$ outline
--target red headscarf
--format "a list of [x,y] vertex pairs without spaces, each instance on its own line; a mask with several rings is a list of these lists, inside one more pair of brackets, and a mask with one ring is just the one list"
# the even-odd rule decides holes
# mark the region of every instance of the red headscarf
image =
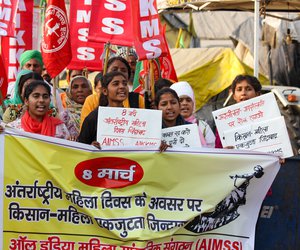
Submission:
[[56,126],[63,123],[62,121],[56,118],[48,116],[47,113],[44,117],[42,122],[38,121],[34,119],[30,116],[28,111],[27,110],[21,119],[21,127],[25,130],[23,131],[44,135],[54,137],[56,132]]

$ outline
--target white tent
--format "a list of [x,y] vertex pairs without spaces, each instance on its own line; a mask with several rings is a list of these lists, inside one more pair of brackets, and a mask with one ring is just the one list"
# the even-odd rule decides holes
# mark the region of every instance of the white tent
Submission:
[[[157,0],[158,8],[161,11],[171,10],[184,11],[190,10],[199,11],[203,10],[207,11],[224,10],[233,10],[250,11],[254,11],[254,2],[257,0]],[[300,12],[300,4],[299,0],[259,0],[261,6],[260,9],[263,13],[264,11],[268,12],[275,11],[277,12],[279,11]]]
[[234,0],[236,1],[230,0],[157,0],[158,7],[159,11],[202,11],[207,10],[211,11],[222,10],[229,10],[254,11],[254,30],[253,34],[254,40],[254,75],[258,77],[259,71],[258,53],[259,49],[259,36],[260,32],[259,23],[259,15],[267,15],[267,12],[272,11],[277,11],[300,12],[300,4],[299,0]]

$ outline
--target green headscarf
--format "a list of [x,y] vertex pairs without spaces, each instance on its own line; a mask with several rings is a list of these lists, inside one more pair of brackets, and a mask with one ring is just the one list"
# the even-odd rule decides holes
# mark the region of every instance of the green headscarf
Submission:
[[5,105],[8,106],[10,104],[16,104],[14,105],[22,104],[23,102],[19,93],[19,85],[21,77],[30,73],[34,73],[32,71],[24,69],[19,72],[16,79],[14,87],[14,96],[10,99],[4,101]]
[[20,57],[20,65],[22,69],[23,67],[28,61],[32,59],[36,59],[41,65],[43,68],[43,62],[41,52],[40,52],[36,50],[27,50],[23,52]]

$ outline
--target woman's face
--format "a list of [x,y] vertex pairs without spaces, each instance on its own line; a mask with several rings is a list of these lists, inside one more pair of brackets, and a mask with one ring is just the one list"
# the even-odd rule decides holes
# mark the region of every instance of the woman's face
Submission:
[[95,92],[99,94],[101,91],[101,81],[98,81],[97,84],[94,89],[95,91]]
[[28,111],[31,117],[37,120],[41,121],[48,111],[50,103],[50,96],[47,90],[44,86],[37,86],[32,92],[29,96],[27,100],[25,97],[25,104],[27,105]]
[[24,97],[25,89],[30,83],[34,81],[34,79],[29,79],[25,81],[22,88],[20,95],[21,98],[24,102]]
[[233,99],[238,103],[242,101],[244,101],[255,97],[259,95],[259,93],[256,93],[254,88],[245,80],[244,80],[239,83],[236,84],[235,90],[233,95]]
[[166,93],[162,95],[161,96],[158,105],[158,110],[162,110],[162,116],[163,120],[167,123],[173,123],[175,126],[176,122],[176,119],[180,113],[180,105],[177,99],[170,93]]
[[184,117],[182,118],[188,118],[193,114],[194,104],[193,100],[188,96],[187,95],[183,95],[179,97],[181,110],[180,114]]
[[109,67],[107,70],[107,73],[117,71],[122,72],[126,77],[128,80],[128,70],[125,64],[122,62],[118,60],[115,60]]
[[92,92],[89,85],[85,79],[83,78],[81,78],[73,80],[70,93],[71,93],[71,97],[76,103],[80,104],[84,104],[84,102],[87,96],[88,96],[93,93]]
[[102,91],[105,96],[106,94],[109,104],[109,106],[118,106],[122,105],[124,100],[127,99],[129,90],[127,85],[128,81],[123,76],[119,75],[120,76],[115,76],[112,80],[108,85],[107,88],[103,88]]

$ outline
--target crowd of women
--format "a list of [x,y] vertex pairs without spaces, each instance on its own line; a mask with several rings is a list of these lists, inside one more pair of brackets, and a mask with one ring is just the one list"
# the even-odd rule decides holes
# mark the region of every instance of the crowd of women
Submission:
[[[142,95],[129,91],[135,66],[132,60],[130,65],[123,56],[114,56],[108,60],[106,75],[97,74],[93,86],[80,70],[69,70],[69,88],[55,97],[62,103],[62,108],[55,108],[55,101],[51,96],[53,92],[49,83],[45,82],[40,74],[31,69],[26,68],[19,72],[15,83],[13,97],[4,101],[6,108],[3,114],[0,129],[1,133],[6,127],[22,130],[27,132],[71,140],[93,145],[100,148],[100,144],[96,141],[97,129],[101,129],[97,124],[99,106],[134,108],[145,108],[145,101]],[[197,123],[201,144],[206,147],[222,147],[218,132],[214,132],[204,120],[197,119],[195,115],[195,99],[193,90],[188,82],[172,82],[167,79],[160,78],[155,83],[155,98],[151,103],[150,108],[162,110],[162,128],[165,128],[195,123]],[[257,78],[247,75],[238,75],[233,81],[231,88],[234,100],[238,103],[254,97],[260,94],[261,86]],[[161,150],[165,150],[170,146],[162,143]]]

